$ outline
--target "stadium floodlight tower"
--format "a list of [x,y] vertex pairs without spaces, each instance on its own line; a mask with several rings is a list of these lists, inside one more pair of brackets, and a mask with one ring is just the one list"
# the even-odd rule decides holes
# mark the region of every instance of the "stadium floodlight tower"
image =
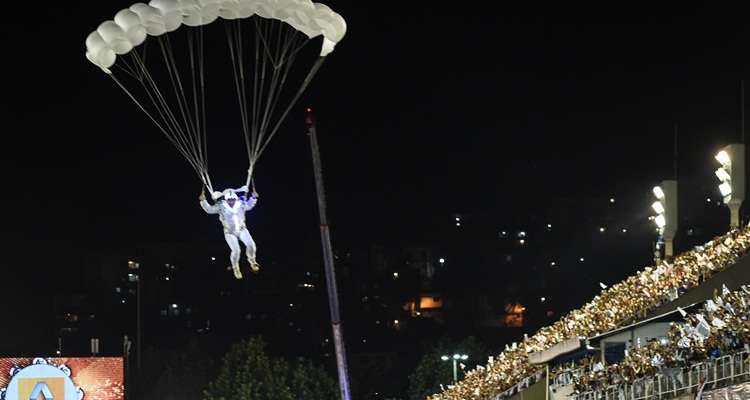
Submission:
[[740,225],[740,208],[744,199],[745,191],[745,148],[744,144],[730,144],[721,150],[714,158],[722,165],[715,171],[716,177],[720,180],[719,189],[725,203],[730,208],[730,224],[731,228],[738,228]]
[[674,255],[673,246],[673,241],[678,229],[678,207],[677,200],[678,186],[676,180],[665,180],[653,188],[653,193],[656,199],[651,207],[656,213],[653,220],[657,227],[657,230],[660,236],[664,241],[665,245],[664,254],[665,258],[669,259]]

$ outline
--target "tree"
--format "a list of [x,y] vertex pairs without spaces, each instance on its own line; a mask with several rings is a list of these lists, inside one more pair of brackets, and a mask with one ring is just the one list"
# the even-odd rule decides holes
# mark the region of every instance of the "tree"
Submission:
[[217,344],[216,336],[202,335],[175,344],[174,348],[170,349],[152,347],[144,349],[144,360],[139,374],[133,376],[135,384],[132,388],[134,397],[140,400],[150,400],[154,399],[165,400],[202,400],[202,393],[219,364],[214,359],[213,355],[221,351],[222,346]]
[[168,392],[156,398],[163,400],[185,400],[200,399],[201,392],[207,385],[211,371],[215,368],[217,363],[209,356],[216,348],[205,342],[208,337],[202,341],[192,340],[181,348],[174,351],[167,355],[164,368],[161,374],[158,387],[168,388]]
[[[427,350],[414,371],[409,377],[409,400],[424,400],[427,396],[441,391],[440,384],[446,386],[453,383],[452,363],[441,359],[441,355],[451,355],[455,353],[467,354],[470,358],[463,362],[468,370],[479,364],[485,363],[489,352],[485,346],[474,337],[468,337],[460,341],[456,341],[446,338],[442,338],[431,349]],[[461,379],[464,373],[459,370],[458,378]]]
[[323,369],[304,359],[296,360],[291,364],[282,358],[273,358],[267,353],[265,342],[259,337],[252,337],[232,346],[225,356],[217,378],[209,384],[208,388],[204,393],[204,400],[328,400],[337,397],[337,391],[335,383]]
[[304,400],[335,399],[339,397],[337,384],[322,367],[314,365],[311,361],[299,358],[292,364],[291,373],[291,378],[289,383],[293,393],[295,394],[295,399]]

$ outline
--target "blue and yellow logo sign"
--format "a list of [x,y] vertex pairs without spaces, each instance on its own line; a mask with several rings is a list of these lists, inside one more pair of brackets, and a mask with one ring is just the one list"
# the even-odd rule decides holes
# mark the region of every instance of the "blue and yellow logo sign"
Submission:
[[40,363],[31,365],[19,370],[14,374],[6,390],[4,400],[82,400],[83,392],[75,386],[69,376],[70,372],[67,368],[62,368],[45,363]]

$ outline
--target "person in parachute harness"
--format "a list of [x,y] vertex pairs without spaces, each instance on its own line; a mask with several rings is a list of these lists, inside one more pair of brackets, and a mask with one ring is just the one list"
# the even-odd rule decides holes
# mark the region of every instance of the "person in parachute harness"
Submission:
[[222,192],[212,192],[212,198],[215,204],[211,205],[206,199],[205,190],[199,195],[200,205],[207,214],[218,214],[223,227],[225,239],[231,251],[230,260],[235,278],[242,279],[242,274],[240,268],[240,248],[239,241],[244,242],[246,255],[251,269],[256,274],[259,270],[259,265],[256,259],[256,245],[247,228],[245,221],[245,213],[253,208],[257,204],[258,195],[254,190],[248,199],[244,196],[239,196],[237,192],[244,192],[245,194],[249,191],[247,185],[237,189],[227,189]]

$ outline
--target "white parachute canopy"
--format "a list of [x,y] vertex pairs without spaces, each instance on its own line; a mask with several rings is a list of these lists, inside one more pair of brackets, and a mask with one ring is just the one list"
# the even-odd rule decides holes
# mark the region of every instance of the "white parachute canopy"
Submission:
[[[113,20],[104,21],[86,39],[86,58],[110,76],[163,133],[191,165],[204,184],[213,192],[208,170],[206,123],[206,65],[209,59],[205,55],[204,26],[216,22],[225,26],[227,46],[225,50],[209,48],[231,62],[234,76],[234,87],[211,89],[236,94],[239,105],[239,115],[248,154],[248,185],[251,180],[254,166],[292,107],[308,85],[326,57],[346,34],[346,23],[342,17],[325,5],[307,0],[153,0],[147,4],[137,3],[116,13]],[[297,89],[284,96],[293,65],[302,48],[312,39],[319,36],[323,39],[318,58],[307,69],[307,73]],[[184,54],[178,54],[177,49],[182,49]],[[218,55],[212,52],[210,60]]]

